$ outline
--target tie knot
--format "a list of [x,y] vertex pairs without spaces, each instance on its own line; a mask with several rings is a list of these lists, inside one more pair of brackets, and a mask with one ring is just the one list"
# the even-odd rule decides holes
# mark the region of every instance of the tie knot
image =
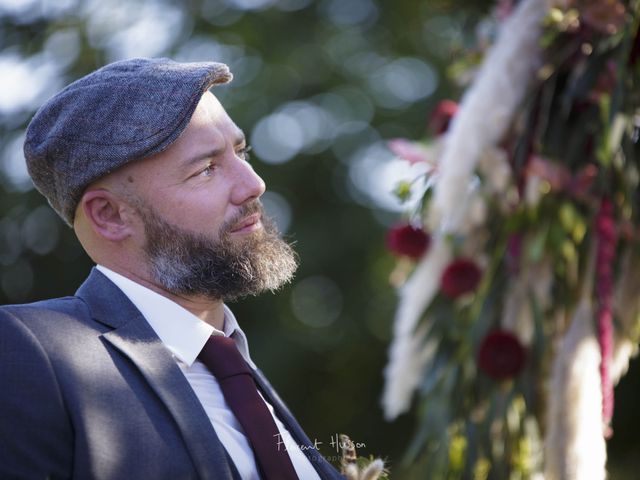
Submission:
[[238,350],[234,340],[230,338],[222,336],[210,336],[198,357],[218,380],[241,374],[251,374],[250,368]]

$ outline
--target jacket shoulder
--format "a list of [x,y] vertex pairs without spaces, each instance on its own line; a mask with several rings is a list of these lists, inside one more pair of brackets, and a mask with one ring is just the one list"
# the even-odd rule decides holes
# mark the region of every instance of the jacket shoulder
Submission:
[[17,304],[0,306],[0,323],[6,322],[8,317],[22,324],[30,330],[35,331],[55,325],[59,328],[64,324],[75,323],[86,323],[91,317],[89,309],[83,300],[74,296],[63,297],[45,300],[24,304]]

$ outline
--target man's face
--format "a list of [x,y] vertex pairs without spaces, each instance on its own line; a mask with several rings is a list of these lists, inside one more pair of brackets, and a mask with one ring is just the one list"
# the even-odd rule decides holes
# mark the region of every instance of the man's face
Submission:
[[201,296],[216,300],[228,300],[277,288],[290,279],[296,268],[295,252],[279,236],[271,220],[265,217],[259,199],[266,186],[247,161],[245,137],[231,120],[215,97],[208,92],[202,98],[189,124],[178,140],[162,153],[132,165],[125,175],[130,198],[144,228],[144,243],[142,247],[154,282],[173,294]]

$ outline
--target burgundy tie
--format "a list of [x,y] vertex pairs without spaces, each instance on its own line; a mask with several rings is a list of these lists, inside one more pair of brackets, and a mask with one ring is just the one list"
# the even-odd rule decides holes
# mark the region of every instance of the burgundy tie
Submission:
[[241,425],[251,445],[261,472],[264,478],[270,480],[299,480],[279,432],[271,414],[257,390],[257,386],[251,374],[250,368],[238,350],[233,339],[222,336],[211,336],[198,357],[218,380],[226,401]]

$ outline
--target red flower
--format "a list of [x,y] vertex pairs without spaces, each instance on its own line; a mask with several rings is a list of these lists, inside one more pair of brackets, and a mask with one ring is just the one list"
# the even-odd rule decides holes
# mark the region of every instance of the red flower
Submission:
[[449,298],[454,299],[460,296],[475,290],[481,280],[482,274],[481,270],[472,260],[464,258],[460,258],[450,263],[445,270],[441,278],[441,289],[443,294]]
[[415,259],[420,258],[427,250],[431,242],[431,238],[424,230],[415,227],[409,224],[401,224],[390,229],[387,234],[386,240],[387,248],[392,252],[400,255],[404,255]]
[[516,376],[523,368],[525,360],[525,349],[517,337],[508,331],[496,330],[491,332],[483,339],[478,352],[478,368],[495,380],[502,380]]
[[440,135],[446,132],[452,119],[458,111],[458,104],[451,100],[444,100],[439,102],[429,118],[428,125],[429,130],[435,134]]

